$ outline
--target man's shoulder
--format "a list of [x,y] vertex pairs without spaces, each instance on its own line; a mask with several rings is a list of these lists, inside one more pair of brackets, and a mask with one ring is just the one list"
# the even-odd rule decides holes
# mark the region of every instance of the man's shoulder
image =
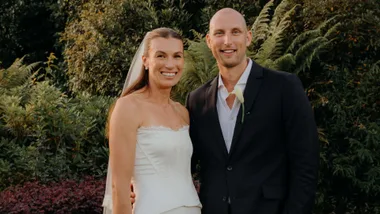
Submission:
[[200,86],[194,90],[190,92],[190,96],[192,97],[195,96],[195,97],[199,97],[199,95],[204,94],[205,90],[206,92],[208,88],[212,86],[211,85],[212,81],[214,81],[216,77],[214,78],[213,78]]
[[296,74],[280,70],[273,69],[259,65],[263,71],[263,76],[267,81],[275,83],[280,83],[285,84],[290,83],[296,81],[296,82],[299,80]]
[[213,81],[214,81],[216,77],[208,81],[189,93],[187,98],[186,101],[186,107],[191,111],[198,107],[203,105],[206,99],[206,93],[211,86],[212,82]]
[[268,77],[281,78],[291,78],[295,76],[295,74],[280,70],[278,70],[267,68],[263,68],[264,70],[264,74],[265,72]]
[[[267,67],[265,65],[261,65],[261,64],[251,59],[252,63],[251,72],[250,76],[254,75],[255,76],[259,78],[261,78],[263,77],[270,80],[274,80],[280,78],[280,79],[285,78],[290,78],[288,77],[295,75],[288,72]],[[254,74],[251,73],[253,72]]]
[[301,81],[297,75],[293,73],[280,70],[277,70],[263,67],[264,75],[267,80],[273,84],[280,85],[282,85],[282,87],[287,87],[292,86],[292,87],[297,85],[299,86],[303,86],[302,82]]

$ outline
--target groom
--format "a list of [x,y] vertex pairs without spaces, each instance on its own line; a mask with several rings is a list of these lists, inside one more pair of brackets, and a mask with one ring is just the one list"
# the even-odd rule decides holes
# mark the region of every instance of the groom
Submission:
[[[299,79],[293,74],[268,69],[260,66],[246,56],[246,51],[251,42],[252,34],[247,28],[245,20],[239,12],[229,8],[225,8],[217,12],[210,21],[207,43],[217,61],[219,72],[217,77],[189,94],[186,104],[191,116],[190,132],[194,148],[192,168],[195,169],[198,163],[200,167],[200,198],[203,205],[202,214],[307,214],[311,213],[316,191],[319,156],[319,150],[317,130],[310,104]],[[240,88],[244,95],[244,101],[232,94],[235,87]]]

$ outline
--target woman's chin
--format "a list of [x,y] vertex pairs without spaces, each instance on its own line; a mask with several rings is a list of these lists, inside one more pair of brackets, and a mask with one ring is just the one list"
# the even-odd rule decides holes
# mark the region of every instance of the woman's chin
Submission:
[[165,80],[167,81],[162,81],[160,85],[161,87],[162,88],[169,89],[173,87],[177,84],[178,84],[179,80]]
[[151,81],[151,84],[157,86],[154,88],[163,89],[170,89],[175,86],[179,82],[179,78],[174,78],[170,79],[166,78],[164,79],[159,79],[158,81],[156,80]]

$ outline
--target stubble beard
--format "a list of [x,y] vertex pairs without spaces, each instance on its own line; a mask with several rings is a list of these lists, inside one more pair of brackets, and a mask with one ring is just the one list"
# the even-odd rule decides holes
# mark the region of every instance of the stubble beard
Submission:
[[220,62],[221,60],[220,64],[224,67],[228,68],[232,68],[238,66],[240,64],[242,60],[239,60],[239,57],[238,59],[234,59],[230,62],[227,61],[229,60],[226,60],[221,57],[220,58]]

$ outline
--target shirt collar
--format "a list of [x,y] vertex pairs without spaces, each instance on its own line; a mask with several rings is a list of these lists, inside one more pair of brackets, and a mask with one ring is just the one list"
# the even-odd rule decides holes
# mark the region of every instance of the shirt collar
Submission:
[[[248,64],[246,68],[243,73],[239,79],[237,83],[237,85],[246,85],[246,84],[248,80],[249,75],[251,71],[252,65],[252,61],[249,57],[248,60]],[[218,84],[218,88],[225,87],[221,77],[221,75],[219,72]]]

